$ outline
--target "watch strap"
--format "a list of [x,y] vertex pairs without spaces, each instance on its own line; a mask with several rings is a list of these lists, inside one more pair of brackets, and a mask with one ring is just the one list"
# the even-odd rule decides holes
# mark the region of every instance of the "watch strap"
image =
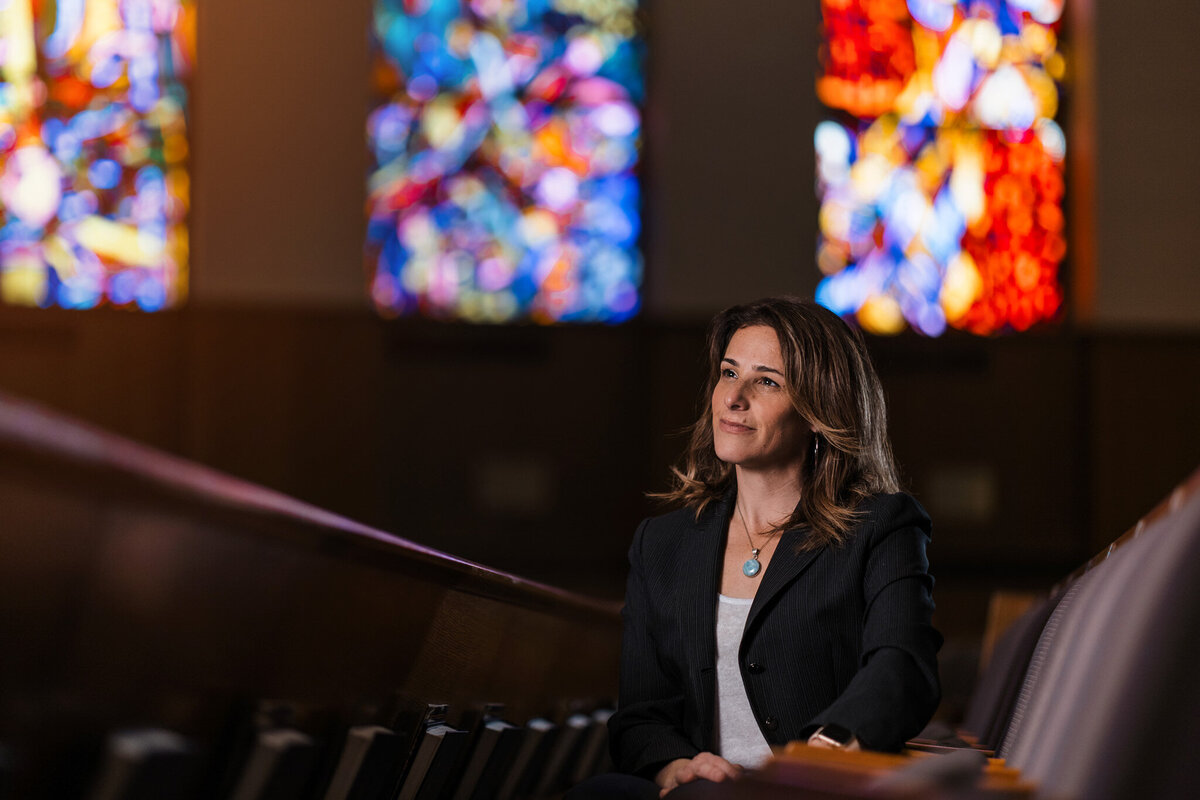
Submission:
[[853,732],[843,726],[832,724],[827,724],[817,729],[810,738],[819,739],[825,743],[838,748],[844,748],[850,745],[854,741],[855,737]]

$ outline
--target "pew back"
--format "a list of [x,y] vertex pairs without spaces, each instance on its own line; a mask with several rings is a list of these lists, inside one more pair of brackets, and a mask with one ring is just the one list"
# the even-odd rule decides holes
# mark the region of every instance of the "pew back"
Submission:
[[1200,707],[1194,674],[1200,638],[1200,491],[1182,491],[1174,494],[1169,513],[1157,514],[1117,548],[1070,583],[1046,625],[1025,678],[1013,718],[998,753],[1040,786],[1039,793],[1047,797],[1187,796],[1183,787],[1200,788],[1190,761],[1200,738]]

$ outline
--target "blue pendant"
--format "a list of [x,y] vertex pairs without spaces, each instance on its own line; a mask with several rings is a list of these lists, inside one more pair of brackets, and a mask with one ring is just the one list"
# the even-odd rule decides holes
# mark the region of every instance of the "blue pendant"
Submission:
[[755,558],[752,558],[744,562],[742,569],[743,574],[747,577],[755,577],[761,570],[761,562]]

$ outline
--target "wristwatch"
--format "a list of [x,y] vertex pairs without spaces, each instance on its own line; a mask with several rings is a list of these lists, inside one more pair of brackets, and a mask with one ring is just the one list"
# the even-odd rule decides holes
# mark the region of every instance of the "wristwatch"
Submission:
[[817,729],[809,738],[809,743],[818,740],[831,747],[841,749],[850,745],[855,739],[853,732],[842,726],[834,724],[828,724]]

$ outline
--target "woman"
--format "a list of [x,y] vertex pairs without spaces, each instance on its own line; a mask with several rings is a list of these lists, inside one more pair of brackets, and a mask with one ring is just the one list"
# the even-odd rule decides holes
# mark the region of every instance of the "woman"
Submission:
[[731,308],[716,317],[709,331],[709,402],[693,429],[691,443],[668,499],[682,506],[678,511],[642,522],[632,543],[625,609],[619,709],[610,721],[612,753],[622,775],[594,788],[600,793],[653,798],[699,779],[721,782],[763,762],[773,746],[801,739],[818,746],[897,750],[929,720],[941,696],[935,658],[942,639],[931,625],[933,580],[926,568],[930,521],[916,500],[900,492],[887,436],[884,395],[860,336],[833,313],[810,303],[779,297]]

